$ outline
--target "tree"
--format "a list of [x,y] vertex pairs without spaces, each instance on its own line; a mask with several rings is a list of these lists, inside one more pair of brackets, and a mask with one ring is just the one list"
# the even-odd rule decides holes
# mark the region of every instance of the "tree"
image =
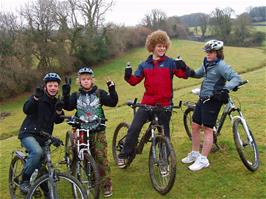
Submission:
[[21,11],[21,15],[25,18],[26,22],[26,31],[25,31],[31,42],[32,50],[33,50],[33,54],[37,59],[39,61],[37,66],[39,70],[44,71],[52,67],[52,63],[51,60],[54,54],[53,48],[54,44],[52,42],[52,36],[54,29],[56,26],[56,20],[55,9],[56,5],[54,0],[38,0],[25,6]]
[[204,40],[205,38],[205,36],[207,29],[209,21],[209,16],[204,14],[200,15],[199,16],[199,25],[201,30],[202,36],[201,34],[201,39]]
[[232,28],[232,24],[231,15],[234,11],[233,9],[228,7],[229,8],[221,9],[217,8],[211,13],[210,17],[210,24],[212,27],[213,32],[215,36],[224,41],[227,41],[231,32]]
[[162,11],[157,9],[153,9],[150,14],[146,14],[145,16],[142,20],[142,24],[143,26],[148,28],[152,30],[154,30],[161,29],[166,30],[167,26],[166,19],[167,21],[167,15]]
[[237,40],[237,43],[240,44],[242,43],[243,44],[246,38],[247,39],[250,35],[251,20],[250,16],[246,13],[242,13],[244,14],[239,15],[234,22],[234,30],[235,40]]

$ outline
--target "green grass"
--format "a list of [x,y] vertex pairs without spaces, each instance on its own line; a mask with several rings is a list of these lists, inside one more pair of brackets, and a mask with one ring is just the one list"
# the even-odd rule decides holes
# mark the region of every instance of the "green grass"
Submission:
[[[130,168],[125,170],[121,170],[116,167],[112,158],[111,149],[111,142],[113,133],[116,126],[119,122],[124,121],[131,122],[132,118],[132,110],[128,107],[123,105],[126,101],[137,97],[141,99],[143,92],[143,83],[135,87],[132,87],[126,84],[123,79],[123,72],[125,64],[130,60],[135,70],[138,63],[148,55],[144,49],[135,49],[114,60],[109,61],[95,69],[97,84],[100,88],[106,88],[105,82],[105,78],[109,76],[116,83],[119,96],[119,103],[117,108],[105,108],[105,112],[108,119],[107,125],[108,153],[112,171],[112,176],[114,193],[112,198],[224,198],[266,198],[265,186],[266,182],[266,129],[266,99],[265,95],[266,91],[266,65],[265,54],[262,50],[249,48],[243,48],[225,47],[225,52],[226,62],[231,64],[234,69],[242,74],[242,79],[249,79],[249,84],[246,85],[237,92],[233,94],[234,99],[239,99],[244,114],[254,134],[259,148],[261,163],[259,170],[254,173],[249,172],[243,165],[238,156],[234,144],[232,134],[232,128],[230,122],[227,120],[219,138],[219,142],[222,149],[216,153],[210,153],[209,158],[211,163],[210,168],[194,173],[189,171],[186,166],[180,163],[180,159],[185,156],[192,146],[185,134],[182,122],[182,110],[173,113],[171,126],[172,130],[172,140],[177,156],[177,172],[175,184],[170,193],[164,197],[155,192],[151,185],[148,173],[148,157],[149,145],[145,146],[143,155],[137,156]],[[0,104],[0,111],[11,112],[11,115],[0,122],[0,136],[6,135],[16,135],[24,116],[22,109],[23,104],[28,94]],[[8,191],[8,170],[12,151],[20,147],[20,143],[16,136],[0,140],[0,156],[1,160],[0,169],[0,192],[1,198],[5,199],[9,198]],[[203,43],[188,41],[174,41],[168,55],[172,57],[179,55],[183,57],[187,64],[195,68],[199,66],[203,58],[204,54],[201,50]],[[191,89],[199,86],[201,80],[195,80],[193,79],[185,80],[174,78],[174,102],[177,103],[180,99],[185,100],[196,100],[196,97],[190,93]],[[54,134],[64,140],[65,132],[71,128],[64,123],[55,126]],[[53,157],[57,159],[63,158],[63,147]],[[76,85],[73,90],[77,89]]]

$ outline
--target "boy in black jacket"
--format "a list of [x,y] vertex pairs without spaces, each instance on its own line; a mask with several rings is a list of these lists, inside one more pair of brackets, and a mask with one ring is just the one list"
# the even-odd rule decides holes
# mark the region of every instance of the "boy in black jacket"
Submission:
[[[76,116],[84,120],[89,121],[93,123],[95,120],[95,128],[90,136],[91,148],[93,154],[98,167],[102,183],[104,197],[110,197],[112,194],[112,186],[110,172],[110,168],[109,163],[107,157],[107,144],[105,130],[105,125],[99,125],[97,126],[97,122],[95,118],[105,119],[104,111],[103,110],[102,105],[113,107],[115,107],[118,101],[118,96],[116,92],[114,83],[111,81],[107,82],[109,93],[103,90],[97,88],[94,82],[94,74],[91,68],[87,67],[84,67],[79,70],[78,74],[78,78],[80,86],[79,92],[74,92],[70,97],[70,83],[63,85],[64,108],[69,111],[77,109]],[[87,124],[83,124],[81,127],[86,129]]]
[[38,133],[42,131],[52,134],[54,123],[58,124],[64,120],[59,117],[64,114],[62,110],[63,106],[62,101],[60,101],[55,97],[58,92],[61,79],[59,75],[55,73],[47,73],[43,79],[44,83],[44,87],[37,87],[35,92],[25,103],[23,109],[24,113],[27,115],[23,122],[19,132],[19,136],[18,137],[21,141],[23,147],[25,147],[29,154],[25,166],[23,170],[22,179],[22,183],[20,186],[20,190],[24,193],[28,193],[30,186],[30,178],[33,172],[41,166],[41,158],[43,154],[43,150],[42,148],[46,140]]

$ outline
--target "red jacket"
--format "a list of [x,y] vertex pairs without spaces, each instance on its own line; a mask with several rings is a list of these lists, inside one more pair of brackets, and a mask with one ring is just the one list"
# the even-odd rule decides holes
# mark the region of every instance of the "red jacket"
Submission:
[[143,62],[139,65],[137,70],[136,70],[134,75],[132,75],[126,80],[130,85],[134,86],[141,82],[143,78],[145,78],[144,82],[145,92],[141,102],[142,104],[153,105],[159,104],[163,106],[168,106],[172,104],[173,91],[172,80],[174,75],[180,78],[188,79],[188,75],[187,71],[190,69],[188,67],[184,68],[177,66],[175,60],[166,56],[161,57],[159,60],[153,60],[151,54],[147,59],[147,60]]

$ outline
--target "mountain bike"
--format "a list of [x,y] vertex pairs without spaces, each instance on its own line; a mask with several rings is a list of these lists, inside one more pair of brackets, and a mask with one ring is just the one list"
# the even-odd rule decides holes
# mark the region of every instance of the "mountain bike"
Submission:
[[[137,106],[143,108],[152,114],[152,118],[149,122],[149,126],[135,148],[135,152],[133,156],[130,157],[128,161],[126,161],[126,167],[128,167],[134,159],[136,154],[141,154],[146,143],[151,142],[150,150],[149,155],[149,173],[152,185],[156,191],[163,195],[169,192],[174,184],[175,180],[176,172],[176,157],[174,149],[169,139],[165,136],[163,126],[158,124],[158,114],[162,111],[172,111],[164,107],[158,106],[154,106],[144,105],[136,102],[136,98],[134,102],[129,102],[126,104],[132,108],[135,116]],[[123,149],[128,128],[129,128],[129,124],[125,122],[121,122],[116,128],[113,136],[112,145],[112,149],[113,157],[117,165],[119,165],[119,160],[118,155]]]
[[[228,116],[232,124],[233,136],[235,145],[240,158],[247,169],[251,171],[256,171],[259,166],[259,154],[256,142],[252,132],[241,110],[241,106],[237,107],[232,98],[230,96],[227,103],[223,107],[223,111],[220,117],[217,118],[216,124],[213,129],[213,133],[214,143],[218,150],[219,148],[217,141],[217,137],[221,134],[221,130],[223,126],[225,120],[227,116]],[[183,119],[185,130],[190,140],[192,139],[191,129],[193,111],[194,111],[196,104],[194,103],[185,102],[184,104],[188,107],[184,112]],[[237,91],[240,87],[249,82],[246,80],[240,83],[237,87],[232,90]],[[200,89],[192,89],[192,91],[195,95],[199,95]]]
[[[29,191],[27,195],[26,194],[26,199],[37,198],[48,198],[52,199],[67,198],[69,197],[77,199],[85,199],[87,198],[86,194],[81,185],[79,181],[72,176],[65,174],[61,173],[54,168],[52,164],[50,147],[52,144],[56,146],[63,145],[63,142],[59,139],[50,135],[50,134],[43,132],[39,132],[41,136],[47,139],[43,148],[44,154],[42,161],[42,165],[38,172],[38,175],[36,175],[36,179],[31,179],[31,186]],[[9,171],[9,189],[10,195],[12,199],[25,198],[25,196],[20,192],[19,187],[22,181],[22,174],[25,163],[27,159],[27,155],[20,151],[16,151],[12,153],[12,158]]]
[[[67,123],[72,127],[72,131],[68,131],[66,134],[65,143],[65,160],[70,173],[78,178],[79,181],[83,184],[87,191],[88,198],[98,198],[100,190],[99,191],[100,179],[98,169],[95,161],[91,152],[90,143],[90,134],[91,130],[95,129],[99,125],[101,125],[101,119],[97,119],[93,121],[89,122],[90,121],[83,120],[75,116],[61,116],[66,119],[67,119]],[[81,124],[88,124],[86,129],[81,128]]]

